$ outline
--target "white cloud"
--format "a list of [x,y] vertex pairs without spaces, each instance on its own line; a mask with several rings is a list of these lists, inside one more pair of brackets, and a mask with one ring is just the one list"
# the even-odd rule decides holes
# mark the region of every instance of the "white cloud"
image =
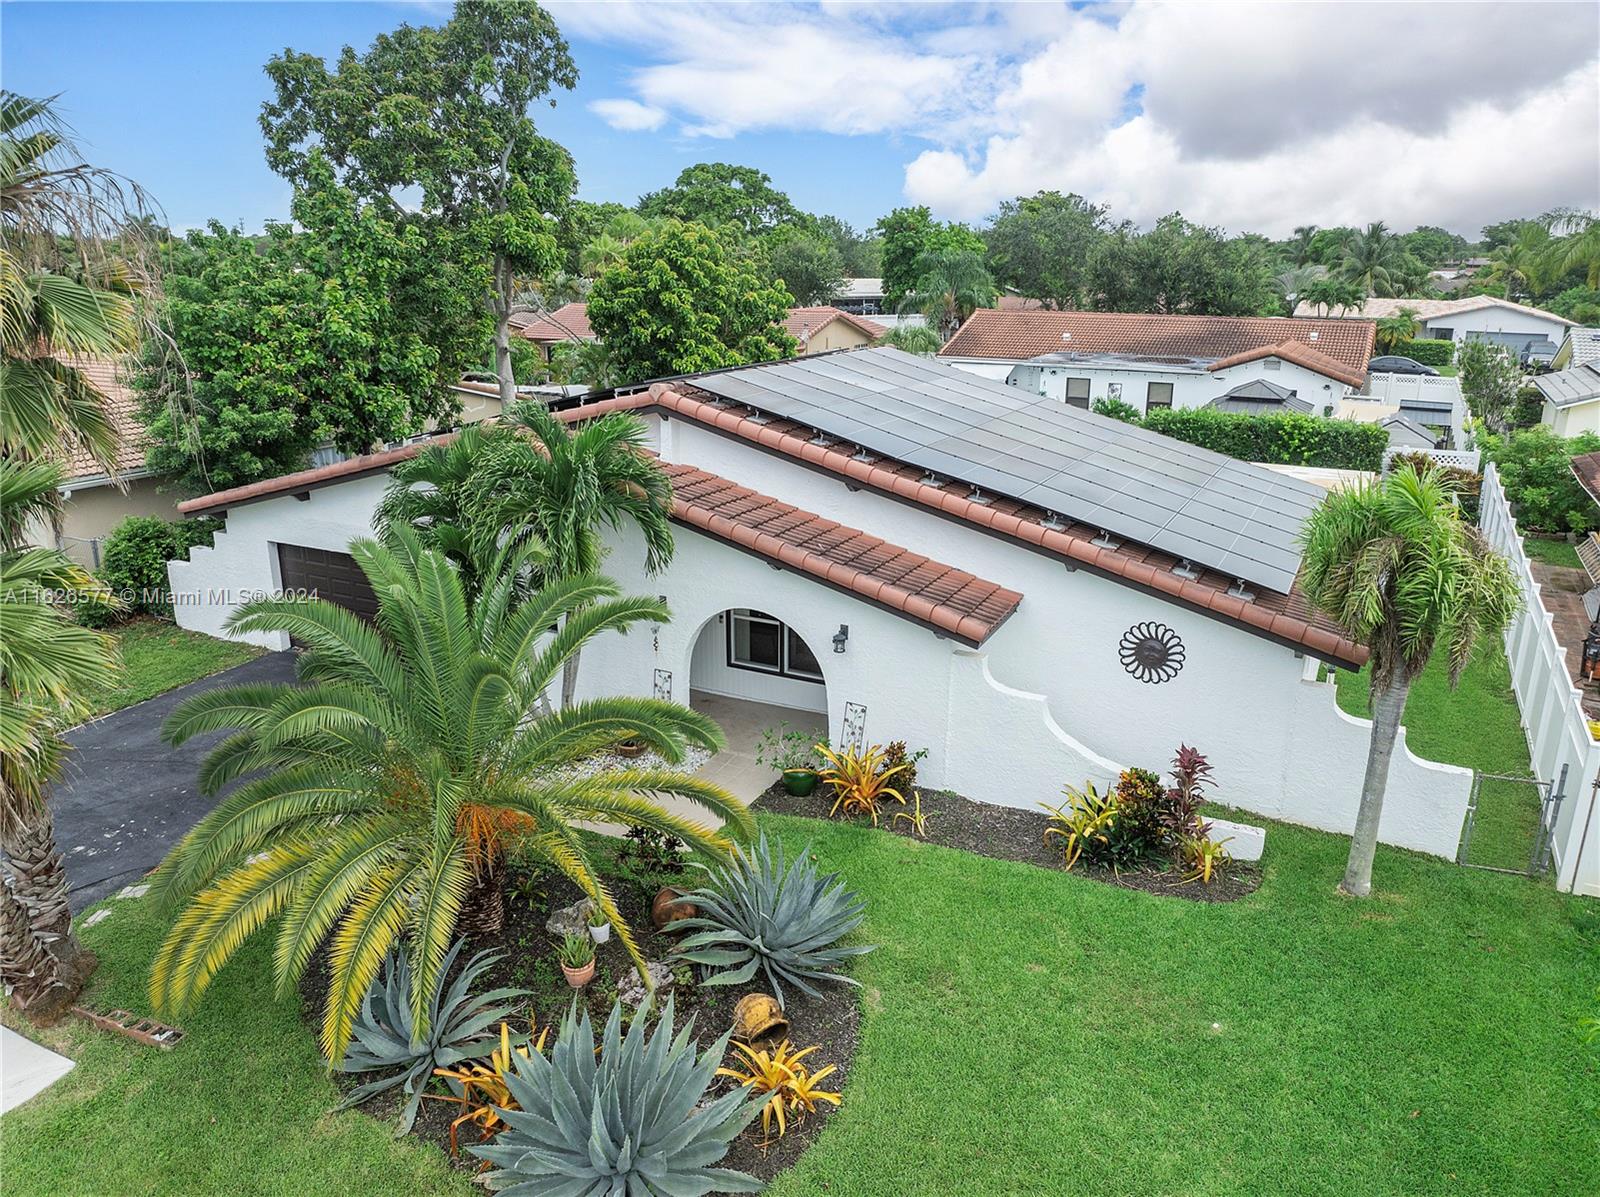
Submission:
[[1177,208],[1195,220],[1280,235],[1300,223],[1443,223],[1467,233],[1490,221],[1563,204],[1600,207],[1600,7],[1590,4],[1257,4],[1138,2],[1127,7],[870,5],[770,6],[583,4],[557,11],[570,34],[630,44],[646,62],[627,79],[638,101],[598,101],[651,130],[674,118],[684,133],[726,137],[778,129],[908,138],[905,195],[947,217],[982,218],[1003,199],[1045,188],[1077,191],[1142,224]]
[[657,129],[667,120],[667,114],[663,109],[624,98],[610,98],[590,102],[587,107],[612,127],[624,131],[652,131]]

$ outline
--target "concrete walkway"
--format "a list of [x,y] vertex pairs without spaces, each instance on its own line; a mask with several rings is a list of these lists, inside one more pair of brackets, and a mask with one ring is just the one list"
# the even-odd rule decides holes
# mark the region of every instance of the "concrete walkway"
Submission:
[[760,735],[765,729],[787,723],[791,729],[801,730],[820,737],[826,732],[827,723],[825,714],[693,691],[689,700],[692,708],[709,716],[721,726],[727,739],[727,747],[715,755],[698,771],[699,775],[718,784],[746,803],[754,802],[776,779],[776,772],[757,763],[755,755]]
[[176,707],[191,695],[226,685],[294,681],[294,654],[274,652],[85,724],[66,734],[72,750],[51,798],[57,843],[66,857],[71,907],[76,913],[138,879],[162,860],[168,851],[217,801],[197,792],[198,767],[209,749],[226,733],[198,737],[175,749],[161,741],[161,726]]
[[39,1045],[6,1027],[0,1025],[0,1114],[12,1110],[44,1090],[75,1067],[74,1061]]

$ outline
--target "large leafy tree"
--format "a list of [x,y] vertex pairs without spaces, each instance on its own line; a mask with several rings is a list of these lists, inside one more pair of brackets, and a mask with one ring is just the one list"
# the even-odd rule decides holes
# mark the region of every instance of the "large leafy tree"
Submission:
[[986,234],[988,261],[997,283],[1058,309],[1085,308],[1093,303],[1087,266],[1090,250],[1105,233],[1106,209],[1075,194],[1064,195],[1056,191],[1042,191],[1033,196],[1004,201]]
[[1142,233],[1125,223],[1098,241],[1090,252],[1089,277],[1097,306],[1104,310],[1217,315],[1254,315],[1279,310],[1274,263],[1263,242],[1256,238],[1226,238],[1220,229],[1195,225],[1173,212]]
[[1446,654],[1450,684],[1456,684],[1482,639],[1500,634],[1519,608],[1519,592],[1509,565],[1460,514],[1460,509],[1436,470],[1420,474],[1408,464],[1375,485],[1337,490],[1327,497],[1305,526],[1302,583],[1309,599],[1370,648],[1372,727],[1369,755],[1346,871],[1340,889],[1355,896],[1367,896],[1392,755],[1409,689],[1438,649]]
[[942,343],[952,337],[973,311],[980,307],[992,307],[996,301],[996,289],[980,255],[969,250],[936,249],[923,254],[917,261],[917,275],[914,289],[901,300],[901,310],[921,312],[937,332]]
[[831,304],[838,296],[844,284],[843,260],[833,242],[820,234],[784,231],[772,235],[767,246],[768,275],[775,285],[787,290],[798,305]]
[[903,298],[915,288],[918,280],[917,261],[924,253],[940,250],[969,251],[982,256],[987,249],[981,237],[963,225],[934,221],[927,206],[898,208],[880,219],[875,229],[882,242],[882,274],[885,304],[896,309]]
[[72,1001],[95,962],[71,934],[65,873],[54,839],[47,792],[65,753],[61,729],[87,714],[90,696],[114,676],[111,641],[70,618],[71,601],[108,598],[104,588],[55,549],[29,546],[30,529],[48,525],[56,510],[62,459],[73,449],[84,448],[109,472],[114,472],[119,437],[106,398],[78,367],[84,357],[118,356],[137,348],[145,326],[135,296],[156,297],[156,277],[143,235],[154,223],[135,184],[86,162],[46,102],[0,91],[0,414],[0,845],[5,875],[0,880],[0,978],[31,1013],[46,1020]]
[[323,599],[285,598],[247,603],[229,621],[233,632],[289,632],[306,645],[299,685],[254,685],[213,690],[182,703],[165,728],[171,743],[231,728],[201,768],[201,787],[210,793],[245,777],[173,850],[154,878],[157,900],[180,911],[151,967],[150,994],[154,1007],[175,1017],[192,1008],[219,970],[250,935],[275,921],[274,969],[280,995],[290,993],[321,944],[327,943],[330,978],[320,1037],[328,1059],[340,1058],[362,998],[390,948],[401,946],[410,959],[412,1014],[419,1033],[426,1034],[429,995],[474,892],[499,894],[501,861],[510,843],[542,856],[598,903],[643,974],[643,960],[578,827],[598,820],[670,833],[712,856],[726,853],[730,840],[709,826],[666,811],[658,799],[669,796],[698,804],[743,837],[752,827],[745,806],[713,784],[667,767],[589,774],[566,768],[609,743],[631,735],[675,763],[689,745],[717,747],[721,733],[708,718],[671,702],[633,698],[601,699],[545,714],[540,699],[568,656],[599,634],[669,617],[655,599],[618,597],[614,585],[590,575],[567,578],[514,606],[497,578],[471,602],[450,562],[401,529],[393,551],[359,540],[351,549],[380,599],[374,626]]
[[167,319],[183,356],[181,365],[152,344],[138,382],[152,439],[148,462],[189,490],[204,491],[239,485],[303,468],[311,451],[326,440],[352,455],[414,433],[455,408],[426,317],[431,306],[410,303],[410,286],[428,245],[418,227],[387,220],[375,206],[361,203],[313,162],[307,188],[296,193],[292,209],[301,230],[274,224],[258,239],[213,223],[208,233],[193,232],[169,253]]
[[637,209],[644,217],[696,222],[720,230],[732,228],[739,237],[755,239],[782,226],[807,225],[810,219],[793,204],[788,195],[774,187],[770,176],[756,168],[725,163],[698,163],[683,169],[671,186],[642,196]]
[[1515,355],[1505,347],[1484,340],[1470,340],[1458,345],[1457,359],[1463,395],[1473,415],[1495,433],[1505,433],[1510,415],[1525,377]]
[[830,241],[840,258],[843,275],[848,278],[877,278],[882,272],[882,245],[877,237],[857,231],[847,222],[830,214],[816,217],[816,228],[819,234]]
[[[393,218],[414,220],[430,237],[430,264],[436,271],[466,270],[461,286],[475,288],[493,321],[497,371],[503,403],[515,401],[509,327],[519,277],[544,277],[564,263],[558,222],[576,186],[571,160],[564,148],[540,135],[528,109],[557,88],[573,88],[578,74],[553,18],[535,3],[463,0],[443,27],[402,27],[378,37],[364,54],[346,46],[332,72],[318,56],[287,51],[266,65],[277,95],[261,109],[269,166],[299,187],[310,175],[315,150],[326,156],[338,181],[369,202],[388,206]],[[405,188],[421,192],[421,212],[407,215],[400,196]]]
[[[477,536],[501,544],[531,534],[543,544],[543,572],[551,579],[597,573],[604,560],[603,532],[631,526],[639,531],[645,544],[645,568],[652,573],[669,562],[674,548],[670,520],[672,496],[669,480],[656,459],[645,452],[646,430],[636,416],[615,412],[572,427],[533,402],[516,406],[507,420],[513,435],[497,442],[474,477],[475,502],[471,519]],[[581,651],[574,649],[563,666],[562,705],[569,708],[574,700]]]
[[731,252],[717,233],[700,224],[671,221],[631,242],[619,263],[600,277],[591,290],[587,309],[592,328],[607,346],[618,379],[627,382],[792,356],[796,344],[782,326],[793,299],[786,290],[763,282],[753,264]]

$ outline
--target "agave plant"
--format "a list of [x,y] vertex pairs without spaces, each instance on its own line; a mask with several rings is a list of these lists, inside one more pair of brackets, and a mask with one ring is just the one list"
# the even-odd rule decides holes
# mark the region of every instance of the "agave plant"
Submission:
[[501,1041],[487,1029],[512,1014],[511,1000],[526,995],[524,990],[503,987],[473,996],[472,989],[479,976],[502,959],[498,954],[483,951],[474,956],[446,989],[446,980],[466,941],[458,940],[444,958],[428,1003],[428,1020],[420,1035],[412,1014],[410,966],[406,954],[395,950],[386,959],[381,973],[364,997],[346,1053],[334,1067],[344,1073],[384,1072],[382,1076],[358,1086],[338,1108],[347,1108],[402,1084],[408,1099],[400,1115],[399,1134],[411,1129],[426,1087],[436,1070],[489,1055]]
[[862,924],[866,905],[833,874],[819,875],[808,847],[786,866],[782,844],[772,851],[763,832],[753,849],[735,848],[729,865],[694,865],[709,874],[709,885],[682,898],[700,909],[697,916],[672,922],[667,932],[691,931],[676,947],[676,956],[706,969],[705,985],[738,985],[749,981],[762,969],[781,1007],[785,1004],[784,983],[788,983],[815,997],[818,993],[811,981],[841,980],[858,985],[853,979],[836,975],[832,970],[847,959],[875,950],[873,945],[830,946]]
[[491,1190],[538,1197],[586,1197],[591,1194],[636,1197],[693,1197],[710,1192],[747,1193],[760,1191],[762,1184],[748,1174],[714,1166],[726,1153],[730,1143],[759,1113],[765,1100],[742,1086],[699,1108],[727,1048],[732,1031],[697,1056],[692,1020],[674,1034],[674,1004],[669,996],[653,1036],[647,1033],[648,1001],[634,1018],[625,1039],[621,1033],[622,1003],[613,1004],[597,1054],[589,1013],[574,1003],[565,1016],[549,1059],[537,1053],[515,1059],[504,1080],[517,1107],[499,1111],[506,1127],[492,1144],[470,1149],[495,1167],[484,1178]]

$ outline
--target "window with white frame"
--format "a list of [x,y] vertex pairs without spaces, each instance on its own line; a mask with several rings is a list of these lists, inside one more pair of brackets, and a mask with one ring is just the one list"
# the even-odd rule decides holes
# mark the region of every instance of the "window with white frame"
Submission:
[[819,662],[799,635],[781,621],[760,610],[736,609],[729,612],[727,623],[727,664],[732,667],[817,683],[824,681]]
[[1173,397],[1174,387],[1172,383],[1151,381],[1147,384],[1146,407],[1147,411],[1159,408],[1171,408],[1173,404]]

